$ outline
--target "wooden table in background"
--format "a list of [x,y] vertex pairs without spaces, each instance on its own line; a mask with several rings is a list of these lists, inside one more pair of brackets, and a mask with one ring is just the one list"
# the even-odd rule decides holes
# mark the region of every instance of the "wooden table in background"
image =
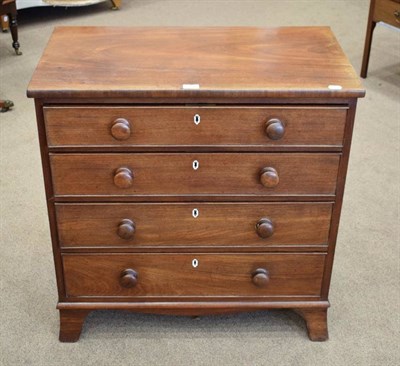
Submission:
[[383,22],[399,28],[400,28],[400,0],[371,0],[369,14],[366,36],[364,50],[361,72],[360,74],[362,78],[366,78],[367,76],[370,54],[373,35],[373,32],[377,23],[379,22]]

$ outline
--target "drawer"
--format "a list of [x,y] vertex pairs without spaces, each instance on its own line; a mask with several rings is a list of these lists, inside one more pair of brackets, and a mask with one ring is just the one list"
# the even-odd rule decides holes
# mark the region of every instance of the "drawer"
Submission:
[[78,196],[82,195],[101,196],[209,196],[249,195],[258,196],[291,195],[334,195],[340,154],[288,153],[284,154],[260,153],[234,153],[140,154],[51,154],[50,158],[55,196]]
[[190,203],[142,204],[56,204],[56,212],[60,247],[139,247],[180,246],[255,246],[262,247],[272,245],[316,245],[327,244],[329,231],[332,207],[332,203],[266,203],[262,204],[242,203],[237,204],[227,203]]
[[192,296],[196,297],[217,296],[229,297],[240,296],[320,296],[325,254],[277,254],[161,254],[113,255],[108,254],[62,255],[66,293],[67,297],[91,297],[95,296],[116,297],[176,297]]
[[161,146],[231,146],[252,145],[256,146],[279,145],[295,145],[342,146],[347,109],[338,107],[193,107],[77,107],[45,107],[44,111],[48,145],[52,147],[69,146],[81,147],[94,146],[156,147]]
[[393,0],[376,0],[373,19],[377,22],[382,21],[386,23],[390,24],[396,27],[400,27],[400,3]]

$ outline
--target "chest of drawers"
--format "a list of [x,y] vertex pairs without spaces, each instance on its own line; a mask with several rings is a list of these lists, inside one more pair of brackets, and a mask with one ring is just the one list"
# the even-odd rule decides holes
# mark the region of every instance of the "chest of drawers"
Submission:
[[247,28],[131,28],[62,27],[55,30],[30,83],[28,93],[35,101],[59,297],[60,341],[78,341],[86,314],[97,309],[115,309],[164,314],[197,315],[279,308],[293,309],[305,319],[311,340],[327,340],[327,321],[328,295],[357,98],[364,96],[364,90],[328,27]]

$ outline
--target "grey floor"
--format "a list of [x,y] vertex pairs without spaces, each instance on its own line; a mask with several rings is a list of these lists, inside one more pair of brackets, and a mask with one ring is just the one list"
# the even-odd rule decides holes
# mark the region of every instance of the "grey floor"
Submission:
[[124,0],[121,11],[111,12],[106,3],[79,9],[61,9],[45,8],[21,11],[19,19],[20,42],[23,56],[15,57],[11,48],[9,34],[0,34],[0,97],[14,100],[15,109],[0,116],[1,144],[1,251],[0,262],[1,300],[0,365],[287,365],[399,365],[399,219],[400,33],[383,26],[376,28],[368,79],[364,83],[367,90],[367,97],[359,101],[345,198],[330,296],[332,306],[329,312],[330,340],[324,343],[313,343],[308,340],[303,322],[298,316],[288,311],[261,312],[228,316],[206,317],[196,320],[188,318],[132,314],[120,312],[96,312],[87,319],[80,342],[75,344],[58,343],[58,315],[56,309],[56,290],[34,113],[33,102],[24,96],[27,84],[54,26],[63,25],[245,25],[268,26],[303,25],[330,25],[356,70],[360,68],[369,2],[365,0],[254,1],[216,0],[212,1]]

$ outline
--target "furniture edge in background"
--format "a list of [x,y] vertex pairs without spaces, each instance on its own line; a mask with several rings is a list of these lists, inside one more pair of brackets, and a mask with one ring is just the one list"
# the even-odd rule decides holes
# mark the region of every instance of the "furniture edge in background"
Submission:
[[375,27],[378,22],[383,22],[390,25],[395,27],[400,28],[400,0],[371,0],[369,11],[365,41],[364,50],[360,75],[363,79],[367,77],[373,34]]
[[72,2],[73,3],[72,5],[67,3],[64,4],[64,2],[60,1],[59,2],[55,1],[52,3],[46,2],[42,0],[25,0],[21,1],[17,1],[17,9],[22,9],[34,7],[53,6],[58,6],[63,7],[74,6],[74,7],[78,6],[82,6],[93,5],[97,3],[104,2],[108,1],[111,2],[112,8],[114,10],[116,10],[120,8],[122,3],[122,0],[103,0],[93,1],[87,2],[89,1],[84,2],[80,5],[78,1]]

